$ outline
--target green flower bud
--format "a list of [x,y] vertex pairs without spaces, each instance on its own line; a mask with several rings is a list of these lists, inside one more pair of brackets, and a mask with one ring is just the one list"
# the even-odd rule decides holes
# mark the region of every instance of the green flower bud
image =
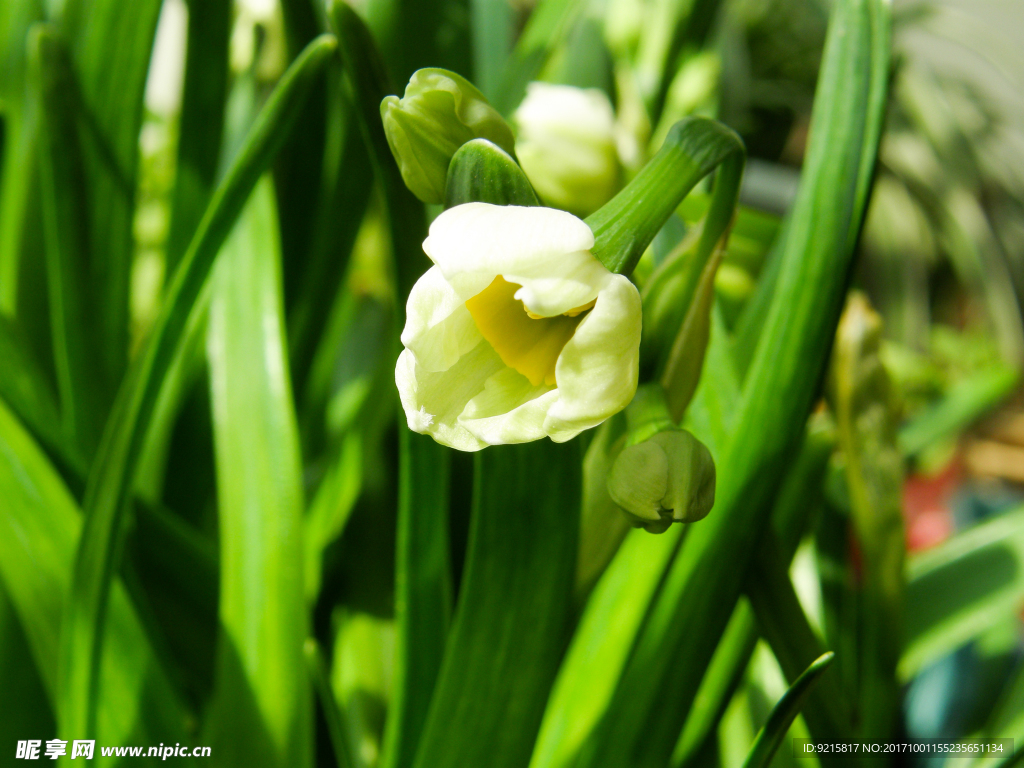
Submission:
[[461,147],[454,155],[449,166],[444,204],[447,209],[469,202],[482,202],[497,205],[540,206],[539,201],[524,172],[508,154],[486,139],[474,139]]
[[635,517],[639,525],[652,532],[663,532],[674,522],[694,522],[706,516],[714,504],[716,475],[714,461],[708,449],[687,430],[673,428],[657,433],[645,440],[625,448],[614,462],[608,481],[609,494],[621,508]]
[[510,127],[476,87],[458,74],[443,69],[429,68],[416,71],[407,85],[404,97],[388,96],[381,102],[381,115],[388,142],[407,186],[422,202],[443,203],[449,163],[456,151],[465,143],[475,138],[486,138],[513,156],[514,138]]
[[669,416],[664,391],[659,384],[646,384],[639,388],[633,401],[626,410],[627,434],[626,445],[613,462],[607,484],[609,495],[616,504],[635,519],[635,524],[653,533],[663,532],[674,522],[694,522],[706,516],[714,504],[716,472],[713,459],[708,449],[688,431],[676,427]]

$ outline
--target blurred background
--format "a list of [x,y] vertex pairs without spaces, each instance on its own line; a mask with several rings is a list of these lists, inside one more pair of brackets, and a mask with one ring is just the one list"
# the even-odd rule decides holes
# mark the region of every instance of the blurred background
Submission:
[[[1024,737],[1024,392],[1020,386],[1024,352],[1024,4],[1018,0],[895,0],[891,84],[880,151],[850,289],[878,336],[865,364],[885,380],[868,399],[886,424],[864,460],[879,469],[871,497],[900,511],[906,567],[906,635],[898,670],[900,735],[919,738]],[[380,189],[349,109],[349,95],[333,74],[310,108],[320,116],[304,140],[325,147],[311,173],[301,142],[289,144],[275,167],[275,199],[252,216],[279,219],[283,317],[305,496],[304,607],[328,661],[328,678],[359,766],[379,766],[393,675],[397,399],[393,383],[396,291]],[[723,326],[737,336],[798,188],[831,2],[825,0],[588,0],[565,6],[534,80],[602,90],[613,111],[614,156],[609,197],[652,157],[673,123],[689,114],[716,118],[740,133],[749,153],[736,224],[714,286]],[[133,186],[123,343],[126,360],[141,348],[212,191],[263,103],[296,53],[301,23],[275,0],[163,0],[155,23],[137,130],[136,172],[119,181]],[[179,368],[177,390],[143,456],[136,492],[143,507],[127,533],[124,577],[177,687],[193,717],[201,721],[213,694],[217,614],[218,478],[207,354],[201,329]],[[64,2],[4,0],[0,13],[0,314],[6,330],[0,368],[34,370],[52,393],[58,389],[45,273],[36,175],[32,64],[25,51],[31,23],[60,14]],[[541,9],[526,0],[498,4],[504,27],[480,23],[481,0],[393,3],[362,0],[352,3],[378,37],[394,85],[404,84],[416,66],[444,66],[468,76],[525,137],[527,116],[515,117],[523,92],[502,88],[501,63]],[[815,510],[790,572],[803,608],[830,648],[842,634],[855,557],[826,543],[829,524],[843,530],[855,504],[843,478],[852,444],[838,436],[806,502]],[[18,693],[1,725],[3,765],[16,739],[56,733],[53,691],[10,565],[0,568],[0,690]],[[739,766],[787,682],[770,647],[761,640],[727,701],[712,736],[697,748],[681,739],[673,764]],[[24,381],[0,392],[78,502],[97,434],[72,449],[23,414]],[[452,579],[457,585],[467,537],[473,459],[457,454],[452,457]],[[670,220],[636,272],[639,285],[696,224],[707,207],[699,190]],[[839,411],[868,408],[831,393],[814,414],[834,432]],[[421,18],[419,41],[391,33],[396,13]],[[316,763],[335,765],[321,719]],[[205,90],[220,110],[197,112],[189,95]],[[326,26],[325,10],[315,3],[307,23]],[[75,22],[88,34],[88,4],[67,3],[86,15]],[[227,63],[205,72],[191,56]],[[109,387],[96,407],[105,413],[115,389]],[[773,765],[796,763],[784,747]],[[124,365],[113,356],[111,382]]]

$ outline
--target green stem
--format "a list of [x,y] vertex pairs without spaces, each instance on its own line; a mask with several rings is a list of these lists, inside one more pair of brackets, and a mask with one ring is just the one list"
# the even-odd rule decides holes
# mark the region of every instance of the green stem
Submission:
[[670,131],[661,149],[634,179],[610,201],[586,220],[595,234],[594,253],[612,272],[630,275],[645,250],[672,213],[698,182],[721,165],[722,172],[716,186],[701,244],[701,251],[709,255],[729,220],[736,198],[746,156],[742,141],[734,131],[720,123],[705,118],[691,117],[677,123]]

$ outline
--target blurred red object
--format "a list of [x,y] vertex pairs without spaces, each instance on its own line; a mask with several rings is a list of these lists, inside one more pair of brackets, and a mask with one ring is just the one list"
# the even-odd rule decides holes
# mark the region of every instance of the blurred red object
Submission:
[[907,547],[909,551],[919,551],[941,543],[952,533],[953,523],[950,499],[963,479],[963,465],[959,453],[938,474],[924,475],[916,474],[908,476],[903,486],[903,507],[906,526]]

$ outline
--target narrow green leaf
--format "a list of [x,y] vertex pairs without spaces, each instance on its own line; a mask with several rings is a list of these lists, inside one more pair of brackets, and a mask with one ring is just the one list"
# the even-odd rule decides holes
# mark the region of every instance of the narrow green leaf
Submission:
[[989,627],[999,618],[1015,613],[1024,598],[1024,509],[1017,509],[980,524],[934,548],[920,553],[909,560],[906,605],[907,640],[899,665],[900,678],[906,680],[933,661],[962,645]]
[[703,751],[708,743],[717,739],[717,729],[734,695],[743,681],[760,637],[753,610],[746,598],[741,598],[734,611],[713,655],[696,695],[673,755],[672,765],[696,768],[704,764]]
[[11,745],[25,738],[45,738],[43,734],[56,734],[56,724],[52,709],[19,619],[0,578],[0,658],[4,658],[4,663],[0,668],[0,705],[5,713],[5,719],[0,724],[0,741]]
[[6,362],[0,368],[0,397],[44,445],[59,456],[73,469],[84,474],[85,462],[74,446],[64,439],[55,395],[48,380],[34,358],[31,351],[18,326],[0,313],[0,358]]
[[664,533],[656,536],[639,529],[629,533],[591,593],[555,682],[529,768],[568,768],[575,765],[577,753],[599,720],[612,695],[660,578],[675,552],[685,529],[681,526],[674,526]]
[[[330,108],[327,97],[329,74],[326,70],[312,86],[312,93],[297,113],[294,131],[286,140],[274,169],[275,188],[281,233],[286,309],[290,311],[296,298],[296,287],[301,285],[313,257],[313,245],[320,236],[319,228],[330,224],[323,219],[321,208],[324,188],[325,160],[328,150],[327,114]],[[289,61],[293,60],[324,28],[323,0],[284,0],[281,4]]]
[[[794,205],[783,225],[769,255],[754,295],[750,299],[737,327],[737,336],[734,353],[741,375],[746,376],[769,313],[785,252],[791,247],[788,241],[799,206]],[[867,115],[875,116],[883,113],[888,95],[888,82],[890,71],[891,13],[884,8],[873,8],[866,23],[871,29],[871,40],[857,65],[863,67],[863,74],[870,73],[869,94],[865,108]],[[883,124],[882,119],[870,119],[866,123],[860,138],[862,148],[861,159],[856,172],[856,184],[852,210],[863,212],[871,191],[877,152]],[[850,241],[856,241],[863,215],[851,216],[848,224]],[[832,99],[842,100],[842,89],[828,86]],[[806,216],[796,227],[801,230],[806,224]],[[808,166],[806,160],[802,174],[807,174]],[[824,85],[823,79],[819,76],[819,83]],[[848,138],[852,142],[857,138],[852,136]]]
[[307,638],[304,649],[307,668],[323,712],[334,753],[337,768],[355,768],[358,764],[352,750],[341,713],[331,687],[329,676],[319,645],[313,638]]
[[409,768],[413,764],[444,655],[450,626],[452,601],[448,535],[449,466],[450,452],[427,436],[413,433],[402,425],[399,429],[399,497],[396,566],[395,607],[397,629],[395,687],[386,724],[383,766],[387,768]]
[[44,6],[42,0],[20,0],[6,3],[0,9],[0,113],[9,116],[17,110],[17,105],[24,97],[25,76],[27,72],[26,57],[26,36],[30,27],[44,17]]
[[165,251],[165,274],[173,275],[202,217],[215,187],[223,131],[228,72],[228,46],[231,22],[231,0],[194,0],[189,3],[186,56],[182,99],[178,127],[178,141],[174,188],[171,195],[171,216]]
[[516,9],[509,3],[502,0],[470,0],[471,28],[472,28],[473,82],[491,101],[496,97],[501,82],[502,74],[515,42],[516,26]]
[[539,206],[539,201],[527,177],[512,158],[499,147],[485,139],[473,139],[462,146],[452,158],[448,171],[445,193],[445,208],[469,202],[482,202],[500,205]]
[[257,187],[224,246],[213,279],[208,342],[216,456],[221,563],[220,642],[215,700],[206,725],[221,760],[255,766],[303,766],[311,764],[312,719],[303,645],[307,636],[302,560],[302,481],[297,428],[286,364],[279,237],[271,183],[266,177]]
[[104,368],[96,364],[101,358],[99,329],[96,322],[101,312],[89,299],[87,271],[91,262],[87,223],[88,193],[79,137],[80,94],[67,49],[53,25],[36,25],[30,34],[32,79],[41,96],[40,167],[53,347],[64,428],[68,440],[90,455],[98,442],[103,417],[109,406],[107,395],[113,386],[103,379]]
[[365,6],[367,22],[379,44],[391,78],[395,83],[404,84],[418,68],[440,67],[468,76],[473,64],[470,39],[470,0],[370,0]]
[[164,508],[135,504],[133,523],[126,537],[124,561],[121,572],[138,612],[166,670],[190,696],[189,701],[199,702],[208,700],[211,686],[217,622],[218,584],[218,562],[216,544],[212,539],[204,536],[177,515]]
[[718,456],[732,431],[736,408],[739,401],[741,384],[731,353],[731,340],[720,306],[717,302],[712,311],[712,329],[701,376],[691,407],[687,411],[685,426],[707,445],[714,456]]
[[118,0],[69,0],[63,8],[63,17],[81,87],[86,128],[82,133],[88,209],[87,231],[89,260],[88,289],[98,316],[100,335],[96,362],[110,387],[115,387],[126,367],[128,353],[129,285],[133,251],[133,215],[144,92],[161,0],[140,0],[126,4]]
[[802,708],[808,695],[823,672],[827,670],[834,658],[833,652],[826,652],[812,662],[790,687],[773,709],[768,720],[757,736],[744,764],[744,768],[768,768],[776,752],[781,745],[789,728]]
[[155,409],[161,385],[183,339],[186,326],[223,241],[263,171],[269,166],[289,129],[294,112],[308,94],[308,88],[337,47],[333,37],[318,37],[286,72],[257,119],[242,148],[216,192],[172,284],[163,309],[120,394],[89,479],[85,501],[86,523],[77,554],[72,589],[63,626],[62,721],[78,732],[89,732],[94,719],[97,688],[97,667],[101,649],[105,611],[123,513],[132,486],[140,452]]
[[703,39],[717,15],[719,0],[657,0],[650,5],[641,33],[634,66],[638,83],[652,121],[656,125],[661,113],[669,86],[678,66],[677,57],[687,44],[699,49],[703,44]]
[[[810,625],[797,597],[788,572],[788,560],[773,533],[769,532],[761,541],[751,561],[751,577],[747,579],[746,590],[755,613],[762,636],[767,640],[786,677],[795,685],[800,674],[809,661],[822,655],[826,650]],[[805,718],[812,733],[822,740],[837,739],[850,736],[848,728],[849,717],[842,707],[843,699],[836,681],[838,676],[833,672],[829,687],[816,690]]]
[[457,768],[485,765],[495,768],[510,768],[527,764],[566,638],[574,576],[579,520],[580,459],[577,444],[559,445],[546,440],[526,444],[490,447],[477,454],[470,544],[455,619],[415,763],[416,768]]
[[[747,668],[760,635],[751,604],[742,598],[734,611],[696,695],[673,758],[676,765],[700,765],[700,749],[707,738],[714,738],[716,727]],[[825,473],[835,445],[835,434],[831,424],[812,417],[798,456],[787,473],[772,510],[772,530],[781,547],[781,558],[788,565],[807,526],[812,512],[819,504]],[[800,672],[811,647],[804,625],[799,635],[787,633],[784,629],[771,639],[779,648],[775,656],[795,660],[795,665],[785,667],[783,671],[792,680]],[[755,559],[746,578],[745,593],[761,592],[760,607],[769,613],[767,621],[772,623],[775,610],[771,590],[764,587],[767,580]],[[813,724],[812,731],[820,739],[836,734],[837,727],[829,720],[819,717]],[[728,388],[722,386],[723,375],[709,377],[701,386],[720,391]],[[719,341],[717,345],[728,363],[728,341]],[[821,697],[839,699],[834,683]],[[720,444],[729,433],[721,428],[716,433]],[[700,400],[690,410],[691,417],[700,413]],[[830,703],[823,711],[830,712],[834,708]],[[795,609],[791,601],[788,609]]]
[[730,439],[715,459],[719,471],[716,506],[707,519],[693,527],[671,567],[600,726],[586,746],[579,765],[588,768],[666,763],[703,675],[742,588],[743,567],[763,531],[783,467],[799,438],[824,365],[841,305],[852,247],[851,232],[863,216],[858,195],[864,166],[874,165],[874,146],[865,146],[865,136],[877,135],[888,70],[884,56],[873,59],[875,49],[888,50],[888,4],[881,0],[846,0],[834,6],[813,116],[814,127],[772,306],[746,381]]
[[[65,603],[68,598],[73,555],[82,525],[79,509],[59,476],[13,415],[0,402],[0,495],[5,500],[0,517],[0,574],[25,633],[34,660],[54,711],[59,703],[58,661],[60,652],[60,626]],[[163,671],[157,666],[149,642],[121,584],[116,580],[111,593],[108,640],[103,655],[98,685],[103,691],[95,728],[88,732],[109,743],[155,743],[184,737],[184,714]],[[84,735],[59,722],[61,737],[71,739]]]
[[331,19],[339,41],[339,49],[353,93],[353,100],[365,141],[384,191],[393,251],[395,256],[400,307],[404,308],[404,300],[415,281],[425,270],[429,263],[422,251],[421,245],[427,231],[424,207],[406,187],[389,148],[381,119],[379,106],[384,97],[393,93],[383,59],[367,26],[347,2],[332,0]]
[[711,332],[712,312],[715,296],[715,279],[724,249],[716,249],[704,266],[687,311],[671,349],[661,379],[666,395],[666,401],[674,421],[681,421],[698,385]]
[[350,430],[342,439],[338,454],[332,461],[314,496],[305,519],[304,543],[305,547],[305,575],[304,584],[307,600],[311,605],[315,603],[320,591],[324,550],[341,535],[362,490],[363,460],[364,445],[360,434],[355,430]]
[[[544,0],[535,7],[525,28],[506,63],[500,86],[493,94],[492,104],[505,115],[510,114],[520,102],[525,94],[527,85],[531,80],[536,80],[551,54],[560,42],[565,39],[586,4],[581,0]],[[492,92],[487,92],[488,97],[492,98]]]
[[0,102],[4,134],[3,158],[0,164],[0,313],[17,322],[21,334],[33,358],[40,364],[48,379],[55,381],[46,284],[46,265],[38,165],[38,150],[41,101],[36,90],[26,87],[28,29],[44,16],[41,2],[4,3],[0,10]]
[[328,155],[324,184],[325,189],[309,257],[293,296],[289,296],[289,340],[296,391],[305,392],[318,344],[322,339],[334,301],[338,294],[359,229],[371,198],[370,191],[373,181],[373,170],[351,99],[343,94],[338,81],[342,76],[342,72],[330,72],[328,85],[329,115],[329,141],[337,141],[336,157]]

